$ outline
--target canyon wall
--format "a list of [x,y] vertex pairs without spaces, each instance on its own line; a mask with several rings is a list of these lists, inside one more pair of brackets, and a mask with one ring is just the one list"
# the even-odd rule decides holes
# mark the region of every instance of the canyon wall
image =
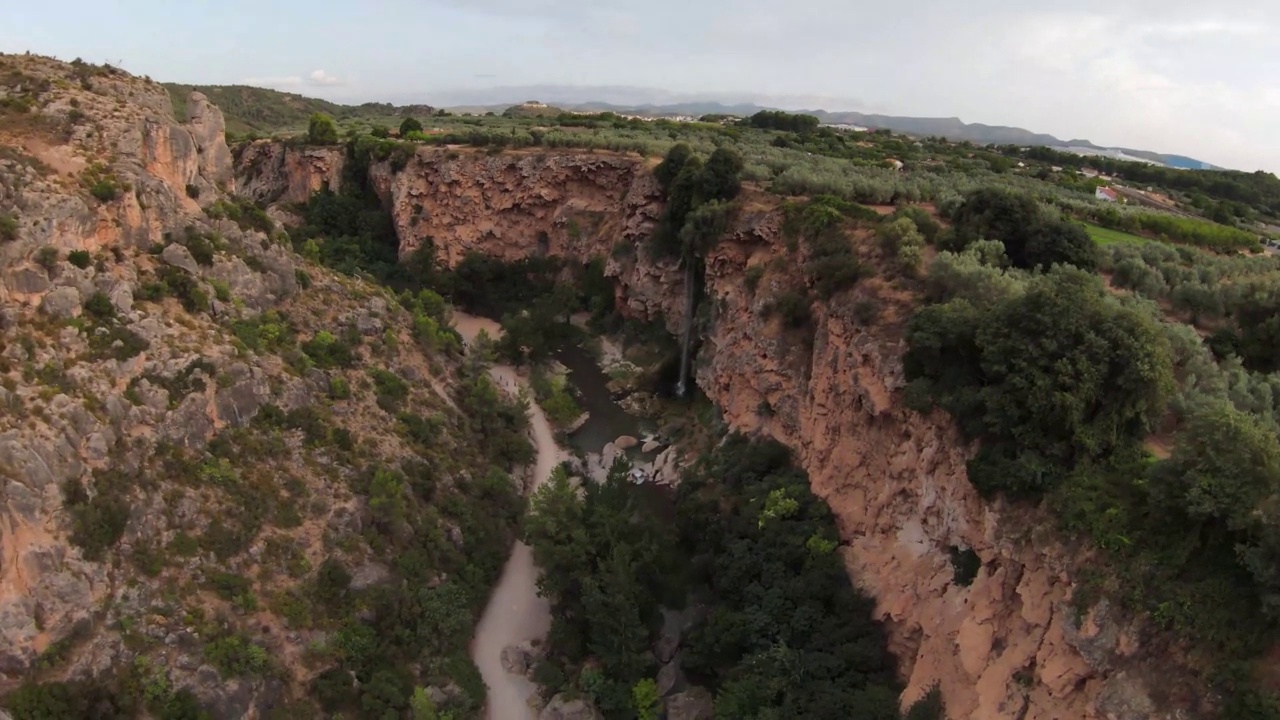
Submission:
[[[883,276],[865,281],[845,296],[813,306],[812,334],[786,329],[766,311],[775,293],[802,285],[802,250],[788,251],[775,198],[749,192],[734,231],[706,257],[706,290],[710,313],[696,365],[697,382],[736,430],[765,433],[790,446],[837,517],[850,577],[875,599],[908,686],[903,701],[913,701],[937,683],[955,720],[1003,720],[1184,718],[1197,716],[1198,683],[1104,601],[1083,612],[1072,605],[1073,569],[1088,560],[1087,551],[1065,545],[1038,510],[982,500],[967,481],[964,463],[971,449],[943,412],[923,416],[903,406],[902,329],[911,312],[912,296]],[[682,277],[673,264],[650,262],[642,246],[661,212],[660,193],[643,159],[579,151],[486,153],[422,148],[400,173],[381,163],[370,171],[375,187],[393,214],[404,256],[430,237],[446,264],[473,250],[509,260],[536,254],[607,258],[624,312],[648,318],[662,316],[673,333],[681,324]],[[976,577],[966,586],[955,581],[951,552],[972,549],[982,561]],[[746,268],[759,266],[764,273],[755,289],[748,288]],[[876,250],[864,241],[857,250],[873,263]]]

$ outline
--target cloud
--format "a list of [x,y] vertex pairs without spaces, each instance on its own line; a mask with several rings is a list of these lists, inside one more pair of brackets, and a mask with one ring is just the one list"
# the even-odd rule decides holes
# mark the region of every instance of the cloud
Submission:
[[251,77],[243,79],[241,83],[247,85],[271,88],[290,87],[296,87],[302,84],[303,80],[298,76],[269,76],[267,77]]
[[1215,20],[1198,20],[1187,22],[1154,24],[1139,28],[1142,35],[1158,38],[1176,40],[1217,36],[1239,37],[1262,36],[1267,34],[1269,30],[1266,25],[1259,23],[1246,23]]
[[341,79],[328,73],[322,69],[317,69],[308,75],[307,80],[307,84],[315,86],[338,86],[344,84]]

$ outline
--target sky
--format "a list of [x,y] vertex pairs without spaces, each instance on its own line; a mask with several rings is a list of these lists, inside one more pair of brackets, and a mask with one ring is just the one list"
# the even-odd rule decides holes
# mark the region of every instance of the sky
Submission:
[[486,88],[540,85],[617,86],[668,91],[669,97],[756,101],[761,104],[939,117],[1013,126],[1106,145],[1182,154],[1235,169],[1280,172],[1280,52],[1271,41],[1280,31],[1280,3],[1273,0],[962,0],[790,0],[344,0],[59,0],[54,10],[40,3],[0,2],[0,50],[117,63],[132,73],[192,84],[257,84],[337,101],[454,104]]

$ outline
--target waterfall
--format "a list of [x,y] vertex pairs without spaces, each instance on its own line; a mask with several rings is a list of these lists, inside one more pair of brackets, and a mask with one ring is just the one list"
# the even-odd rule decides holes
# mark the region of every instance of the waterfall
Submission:
[[686,396],[688,388],[690,353],[693,332],[696,288],[695,283],[693,258],[687,258],[685,265],[685,302],[684,321],[678,383],[676,389],[677,397],[682,398]]

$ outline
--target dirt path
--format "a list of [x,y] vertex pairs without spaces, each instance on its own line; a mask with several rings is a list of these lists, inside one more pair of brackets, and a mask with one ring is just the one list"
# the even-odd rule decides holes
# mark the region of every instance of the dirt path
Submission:
[[[537,687],[524,677],[508,673],[502,667],[500,656],[505,647],[545,637],[550,627],[549,604],[537,594],[536,582],[538,574],[530,547],[517,540],[476,630],[472,645],[472,656],[488,688],[486,715],[490,720],[535,720],[536,715],[526,703]],[[530,419],[537,452],[535,471],[536,485],[545,481],[565,455],[555,441],[553,432],[541,408],[531,402]],[[455,326],[469,345],[482,328],[494,339],[501,334],[495,321],[455,313]],[[493,378],[505,388],[513,390],[525,384],[511,366],[497,364],[490,371]]]

